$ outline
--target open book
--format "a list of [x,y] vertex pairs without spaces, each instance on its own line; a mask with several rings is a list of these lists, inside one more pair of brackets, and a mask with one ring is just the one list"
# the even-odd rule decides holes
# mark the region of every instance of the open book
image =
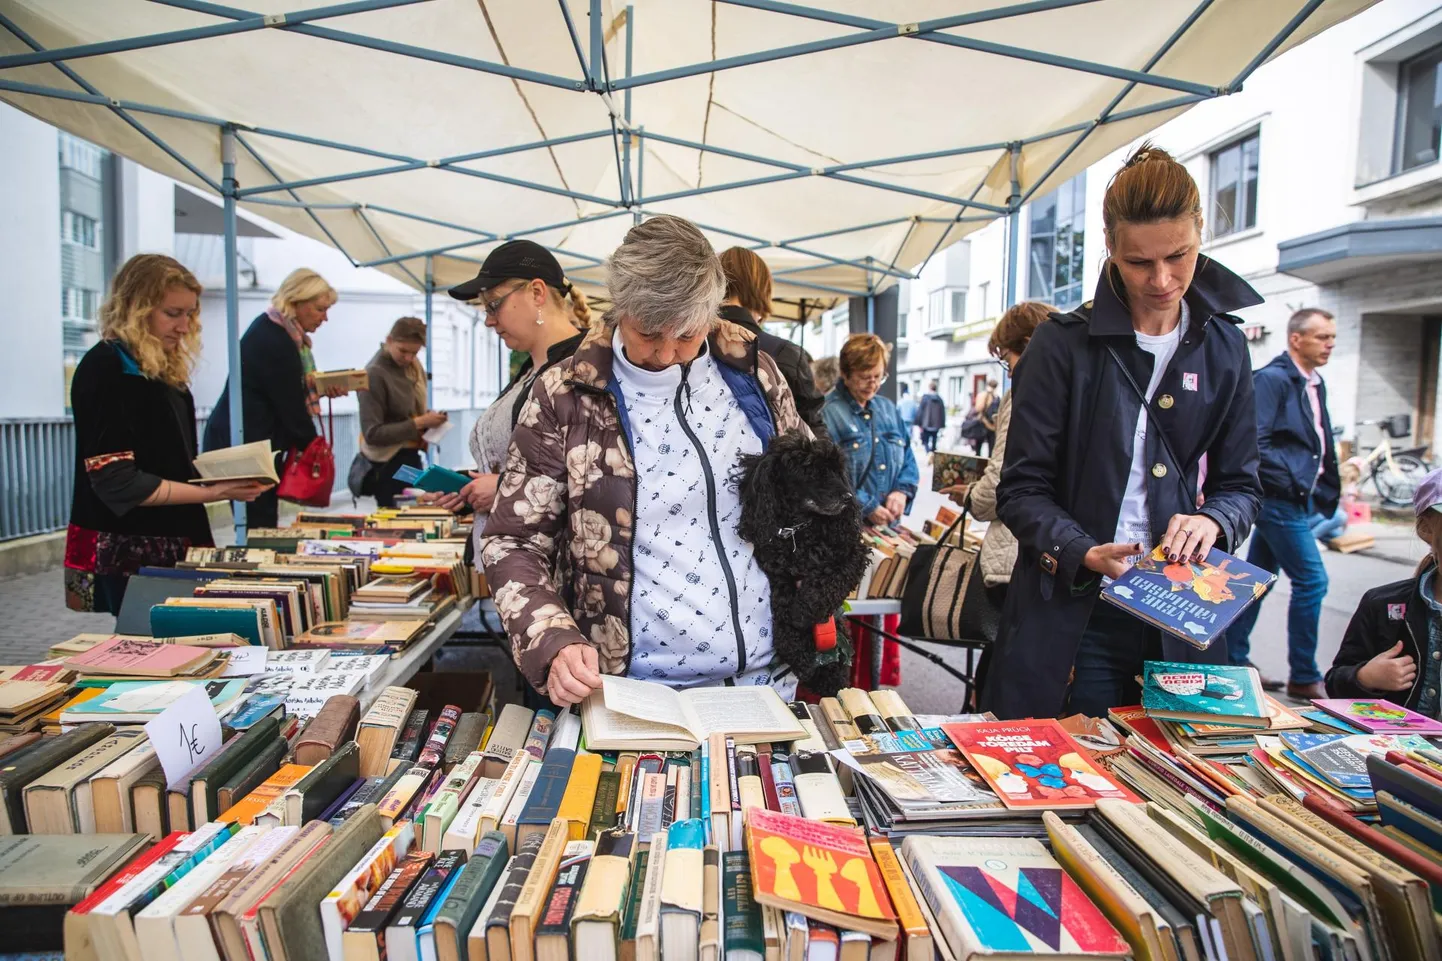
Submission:
[[314,373],[314,382],[317,390],[322,393],[333,387],[338,387],[347,392],[362,390],[368,390],[368,372],[362,369],[340,369],[342,370],[318,371]]
[[273,452],[268,441],[259,441],[251,443],[209,451],[201,454],[194,460],[194,466],[201,476],[190,483],[212,483],[220,481],[251,480],[263,480],[278,484],[279,479],[275,469]]
[[765,686],[708,687],[677,691],[659,683],[603,675],[603,686],[581,704],[587,748],[591,750],[631,750],[642,749],[692,751],[713,734],[725,734],[740,742],[790,741],[806,737],[806,733],[775,689]]

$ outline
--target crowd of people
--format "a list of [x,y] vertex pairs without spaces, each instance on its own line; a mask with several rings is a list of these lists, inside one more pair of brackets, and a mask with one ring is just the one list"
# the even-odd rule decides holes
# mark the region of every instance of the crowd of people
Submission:
[[[1158,544],[1170,562],[1201,560],[1213,546],[1234,552],[1250,537],[1249,562],[1291,577],[1286,691],[1294,697],[1388,695],[1435,716],[1442,687],[1442,618],[1436,562],[1429,559],[1413,578],[1367,593],[1325,678],[1316,664],[1320,607],[1328,586],[1316,534],[1337,516],[1341,483],[1322,376],[1337,334],[1331,315],[1312,307],[1291,317],[1287,350],[1255,373],[1234,312],[1263,302],[1244,280],[1201,252],[1203,217],[1199,190],[1183,165],[1150,144],[1136,151],[1108,185],[1102,207],[1107,258],[1093,298],[1069,313],[1032,301],[1007,310],[992,333],[988,349],[1012,380],[1005,395],[992,379],[967,408],[959,435],[989,462],[978,482],[948,491],[974,518],[990,522],[978,558],[988,597],[1002,615],[980,685],[980,706],[1004,718],[1087,713],[1137,701],[1136,678],[1146,658],[1249,665],[1257,602],[1223,640],[1199,651],[1096,599],[1101,585]],[[685,687],[706,684],[770,684],[791,698],[816,668],[804,654],[783,663],[773,643],[772,589],[737,524],[744,506],[732,476],[739,461],[788,431],[831,441],[862,520],[885,529],[910,514],[920,475],[917,453],[935,452],[948,412],[935,380],[920,398],[885,396],[891,347],[873,333],[852,334],[834,359],[819,360],[765,329],[773,284],[764,260],[743,247],[717,253],[696,225],[663,214],[634,226],[607,262],[610,309],[598,318],[547,249],[523,239],[496,246],[473,279],[452,289],[524,362],[476,422],[469,441],[476,468],[464,489],[431,502],[477,516],[475,551],[530,697],[574,705],[614,673]],[[127,576],[143,565],[174,563],[188,546],[211,543],[205,502],[249,500],[252,526],[277,524],[276,490],[254,482],[194,485],[197,442],[189,378],[199,349],[199,283],[173,258],[141,254],[121,267],[103,312],[102,337],[77,369],[73,390],[78,459],[66,561],[67,598],[78,609],[117,611]],[[243,441],[267,440],[277,452],[304,450],[315,438],[319,398],[310,341],[338,297],[319,274],[294,271],[241,339]],[[367,366],[370,387],[359,395],[362,436],[351,484],[389,506],[400,492],[395,469],[420,464],[426,433],[446,417],[427,408],[424,323],[400,317]],[[1417,532],[1434,553],[1442,546],[1442,474],[1431,475],[1417,492]],[[207,450],[230,444],[228,384],[205,430]]]

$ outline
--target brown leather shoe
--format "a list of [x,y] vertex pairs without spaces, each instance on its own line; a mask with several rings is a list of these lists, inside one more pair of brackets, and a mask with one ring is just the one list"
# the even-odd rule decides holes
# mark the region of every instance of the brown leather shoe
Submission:
[[1309,700],[1326,698],[1327,694],[1323,682],[1317,682],[1305,684],[1297,684],[1289,682],[1286,686],[1286,692],[1289,697],[1300,700]]

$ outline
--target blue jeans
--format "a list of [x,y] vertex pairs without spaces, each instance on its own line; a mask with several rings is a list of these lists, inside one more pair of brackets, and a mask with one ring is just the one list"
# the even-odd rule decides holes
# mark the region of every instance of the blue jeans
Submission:
[[1066,715],[1079,713],[1092,717],[1105,717],[1109,708],[1140,704],[1140,689],[1136,681],[1145,660],[1160,660],[1162,655],[1160,631],[1137,618],[1098,599],[1093,609],[1074,659],[1072,681],[1067,698]]
[[[1274,573],[1284,570],[1291,582],[1291,595],[1288,613],[1288,643],[1289,681],[1293,684],[1320,683],[1323,678],[1315,661],[1322,602],[1328,590],[1328,578],[1311,525],[1312,513],[1306,506],[1264,498],[1255,526],[1247,559],[1249,563]],[[1250,637],[1265,596],[1245,609],[1226,633],[1229,658],[1232,664],[1245,664],[1249,661]]]
[[1347,514],[1339,507],[1330,518],[1318,513],[1312,514],[1309,519],[1309,524],[1313,535],[1318,541],[1326,542],[1341,535],[1347,527]]

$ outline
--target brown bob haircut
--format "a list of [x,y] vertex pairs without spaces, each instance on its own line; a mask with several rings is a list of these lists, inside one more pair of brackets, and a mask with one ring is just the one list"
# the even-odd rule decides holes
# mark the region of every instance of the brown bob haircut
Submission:
[[1025,301],[1010,308],[1004,313],[991,333],[988,343],[988,352],[994,357],[1000,358],[1004,352],[1022,353],[1037,327],[1057,310],[1053,306],[1039,301]]
[[754,252],[746,248],[732,247],[721,253],[720,260],[726,277],[725,300],[735,299],[744,309],[763,318],[770,314],[773,287],[771,274],[765,262]]
[[869,333],[858,333],[850,335],[839,353],[839,366],[842,377],[847,377],[854,373],[872,369],[880,365],[884,366],[889,359],[890,349],[879,336]]

